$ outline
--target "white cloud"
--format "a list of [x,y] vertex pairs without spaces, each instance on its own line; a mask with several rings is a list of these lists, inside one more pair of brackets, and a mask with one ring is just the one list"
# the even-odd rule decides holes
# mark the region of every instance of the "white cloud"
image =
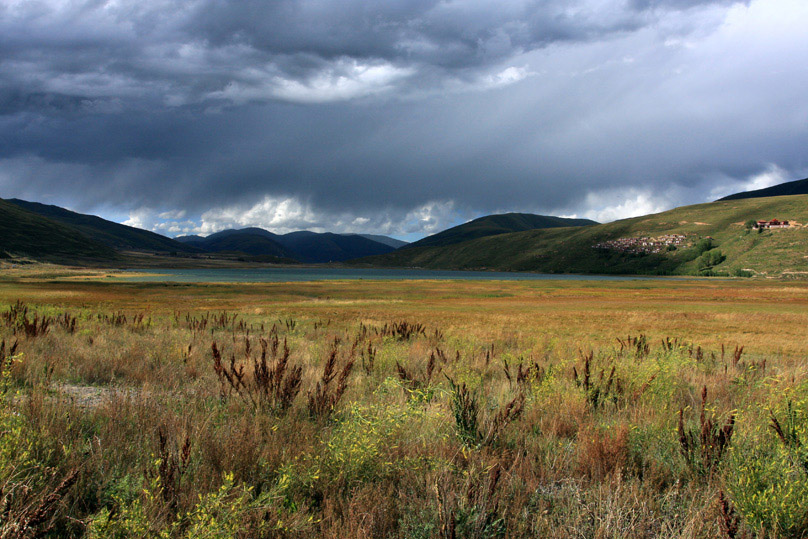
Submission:
[[710,190],[710,199],[715,200],[732,194],[766,188],[795,179],[790,177],[788,172],[779,167],[775,164],[770,164],[765,171],[750,176],[739,181],[738,179],[723,177],[717,180],[717,185]]
[[589,192],[582,203],[583,211],[569,216],[574,217],[580,216],[602,223],[661,212],[674,207],[670,197],[666,196],[653,196],[649,190],[640,190],[633,188],[622,190],[613,190],[602,192]]
[[128,218],[120,223],[122,224],[170,236],[194,234],[198,232],[198,224],[190,220],[182,220],[187,213],[183,210],[173,210],[160,212],[148,207],[141,207],[129,212]]
[[252,206],[234,205],[209,209],[196,218],[186,218],[186,212],[173,210],[158,211],[148,207],[142,207],[130,212],[123,224],[152,231],[171,236],[195,234],[205,236],[225,229],[253,227],[260,227],[277,234],[282,234],[302,230],[317,232],[386,234],[398,236],[420,237],[440,231],[458,222],[458,214],[452,201],[429,202],[409,211],[391,210],[375,212],[371,216],[359,215],[349,212],[330,212],[317,209],[310,205],[292,197],[267,197]]
[[146,208],[141,208],[130,213],[129,218],[121,223],[121,224],[137,228],[149,230],[153,230],[155,223],[153,222],[151,212]]
[[186,210],[172,210],[170,211],[163,212],[158,215],[159,219],[170,220],[176,220],[184,218],[186,214]]
[[341,58],[304,80],[293,79],[277,73],[274,65],[269,65],[262,69],[251,67],[237,74],[237,79],[229,82],[223,90],[210,93],[208,97],[215,99],[224,99],[237,103],[275,99],[304,103],[320,103],[347,100],[383,93],[393,89],[398,82],[414,73],[414,69],[398,67],[385,62],[365,63],[349,58]]
[[772,164],[768,170],[749,179],[749,180],[744,187],[744,190],[754,190],[766,188],[786,181],[787,179],[786,171],[785,171],[776,165]]
[[248,208],[236,205],[208,210],[201,215],[198,233],[208,234],[229,228],[258,227],[267,229],[273,232],[282,234],[296,230],[308,229],[315,231],[324,231],[318,216],[310,206],[294,198],[275,198],[267,196],[260,202]]
[[531,71],[525,66],[522,67],[510,66],[497,73],[487,76],[483,78],[485,85],[491,88],[495,88],[507,86],[521,81],[528,77],[536,75],[536,73]]
[[431,201],[407,213],[403,221],[403,232],[409,234],[423,234],[428,235],[442,230],[448,226],[448,224],[457,220],[457,215],[454,202],[450,201]]

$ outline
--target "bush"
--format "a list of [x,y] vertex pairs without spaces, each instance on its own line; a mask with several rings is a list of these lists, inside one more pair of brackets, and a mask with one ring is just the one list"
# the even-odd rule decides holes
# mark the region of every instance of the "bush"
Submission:
[[719,250],[711,250],[713,251],[704,252],[701,256],[699,260],[699,269],[702,270],[709,269],[722,263],[727,257]]
[[680,260],[687,262],[696,259],[704,253],[712,249],[716,246],[711,238],[703,238],[697,242],[694,246],[681,252],[680,256]]
[[233,474],[224,474],[222,483],[218,490],[200,496],[194,506],[185,513],[178,513],[175,519],[160,527],[154,527],[153,506],[162,504],[157,493],[161,489],[158,482],[143,490],[143,495],[129,504],[122,505],[115,510],[103,509],[91,519],[87,532],[88,538],[127,538],[132,537],[191,538],[246,537],[265,532],[276,523],[267,518],[270,506],[275,504],[270,495],[266,493],[254,498],[250,488],[234,484]]
[[714,244],[712,239],[708,238],[703,238],[696,243],[695,247],[694,247],[697,253],[697,256],[710,250],[714,248]]

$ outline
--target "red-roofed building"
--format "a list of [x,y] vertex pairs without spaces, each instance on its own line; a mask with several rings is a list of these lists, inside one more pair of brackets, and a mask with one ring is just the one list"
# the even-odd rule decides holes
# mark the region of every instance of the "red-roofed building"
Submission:
[[756,228],[766,229],[777,228],[787,228],[791,225],[788,220],[781,221],[775,218],[769,221],[763,220],[759,220],[756,224]]

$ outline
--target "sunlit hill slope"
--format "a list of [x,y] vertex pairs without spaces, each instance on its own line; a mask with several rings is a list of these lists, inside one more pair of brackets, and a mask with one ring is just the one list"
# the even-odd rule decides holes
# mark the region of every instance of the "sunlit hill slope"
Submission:
[[[415,246],[386,255],[366,258],[360,262],[379,266],[416,267],[454,269],[487,269],[507,271],[529,271],[555,273],[749,275],[808,275],[808,195],[787,196],[721,201],[677,208],[670,211],[593,226],[532,230],[480,238],[444,246]],[[789,220],[791,227],[779,229],[748,228],[747,220]],[[644,251],[632,251],[630,246],[639,242],[652,244]],[[673,240],[662,236],[683,236]]]

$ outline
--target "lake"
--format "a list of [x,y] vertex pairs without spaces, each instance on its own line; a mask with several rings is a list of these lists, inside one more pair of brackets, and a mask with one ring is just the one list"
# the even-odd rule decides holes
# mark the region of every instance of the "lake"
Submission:
[[504,280],[512,281],[521,280],[558,280],[617,281],[653,279],[655,277],[629,276],[575,275],[567,274],[547,274],[512,272],[458,271],[425,270],[411,269],[369,269],[309,267],[303,268],[284,268],[225,269],[161,269],[135,270],[139,275],[121,277],[121,280],[133,282],[274,282],[340,280]]

